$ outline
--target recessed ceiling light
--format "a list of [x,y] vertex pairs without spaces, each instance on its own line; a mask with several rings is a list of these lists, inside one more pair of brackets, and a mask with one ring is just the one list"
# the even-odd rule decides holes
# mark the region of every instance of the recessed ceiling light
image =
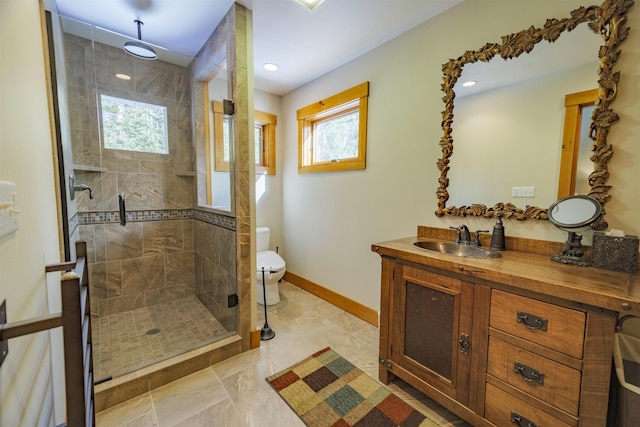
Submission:
[[273,63],[266,63],[263,65],[264,69],[265,69],[269,71],[275,71],[279,69],[279,67],[277,64]]
[[131,76],[123,73],[119,73],[115,74],[115,78],[116,77],[123,80],[131,80]]
[[467,87],[473,86],[477,84],[477,81],[467,81],[462,84],[462,86]]
[[323,2],[325,0],[295,0],[296,2],[305,6],[311,10],[312,10]]

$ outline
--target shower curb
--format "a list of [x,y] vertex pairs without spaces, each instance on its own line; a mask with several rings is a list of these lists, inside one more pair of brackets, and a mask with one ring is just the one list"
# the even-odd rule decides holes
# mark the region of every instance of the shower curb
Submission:
[[132,373],[121,376],[95,386],[94,393],[95,412],[99,412],[130,399],[145,393],[220,362],[241,353],[242,338],[236,334],[219,341],[146,367]]

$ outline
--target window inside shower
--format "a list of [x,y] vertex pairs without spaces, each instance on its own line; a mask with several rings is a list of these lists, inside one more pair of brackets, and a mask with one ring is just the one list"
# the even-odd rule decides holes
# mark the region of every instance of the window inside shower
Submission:
[[100,98],[102,131],[105,148],[153,153],[168,154],[168,147],[167,109],[165,106],[150,104],[133,100],[101,94]]

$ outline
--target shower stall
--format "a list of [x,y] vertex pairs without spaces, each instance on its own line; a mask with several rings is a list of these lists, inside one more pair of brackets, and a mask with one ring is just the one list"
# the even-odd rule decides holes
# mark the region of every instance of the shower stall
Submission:
[[[232,164],[239,150],[248,150],[248,139],[242,126],[226,126],[235,133],[229,136],[232,166],[226,180],[229,199],[227,210],[205,206],[201,194],[210,194],[206,170],[209,140],[213,133],[202,130],[214,125],[207,106],[211,101],[202,99],[214,85],[214,78],[221,80],[212,91],[243,106],[247,98],[234,93],[235,69],[226,67],[229,43],[219,41],[221,33],[236,36],[234,25],[237,13],[247,13],[243,7],[235,5],[195,59],[161,51],[157,60],[145,60],[127,54],[123,48],[122,37],[83,22],[60,16],[70,143],[63,173],[73,206],[65,223],[70,241],[83,240],[87,241],[90,278],[94,375],[96,384],[237,334],[243,335],[242,350],[248,349],[249,312],[249,308],[250,257],[238,248],[249,245],[250,233],[235,226],[250,221],[237,213],[248,212],[249,189],[236,179],[238,164]],[[199,79],[203,66],[215,69]]]

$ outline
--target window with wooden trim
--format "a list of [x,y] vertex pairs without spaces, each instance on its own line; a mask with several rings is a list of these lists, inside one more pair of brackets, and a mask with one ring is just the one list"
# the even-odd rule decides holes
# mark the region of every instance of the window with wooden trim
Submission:
[[[275,154],[275,148],[277,116],[264,112],[255,110],[254,116],[255,155],[256,169],[256,174],[275,174],[276,169]],[[224,115],[223,108],[223,103],[219,101],[212,101],[213,107],[214,121],[215,171],[229,171],[229,150],[230,145],[229,140],[229,116]]]
[[255,152],[256,174],[263,174],[274,175],[276,172],[276,166],[275,145],[277,116],[264,112],[254,111],[254,120],[255,124],[254,128],[255,136]]
[[327,172],[332,171],[366,169],[366,146],[369,82],[365,82],[357,86],[297,110],[298,130],[298,173]]
[[214,165],[215,171],[219,172],[224,171],[229,171],[230,155],[230,134],[229,130],[230,124],[230,117],[224,114],[224,106],[222,101],[212,100],[213,118],[213,123],[214,158],[215,160]]

